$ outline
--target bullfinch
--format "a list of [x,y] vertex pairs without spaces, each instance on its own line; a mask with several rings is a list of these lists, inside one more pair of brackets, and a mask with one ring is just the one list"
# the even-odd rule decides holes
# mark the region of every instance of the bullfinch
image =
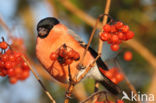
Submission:
[[[80,57],[80,59],[76,61],[75,61],[70,65],[71,77],[73,77],[77,75],[77,74],[81,75],[85,70],[85,68],[83,69],[78,69],[77,67],[81,60],[85,49],[86,48],[86,44],[83,42],[79,36],[67,27],[59,22],[58,19],[57,19],[53,17],[49,17],[42,19],[37,25],[37,32],[38,34],[36,44],[36,55],[38,59],[43,66],[48,72],[54,78],[58,81],[65,84],[68,83],[69,83],[68,66],[66,65],[62,66],[58,61],[53,62],[50,58],[51,53],[57,50],[60,46],[65,45],[66,45],[73,48],[72,49],[79,53]],[[104,62],[102,60],[100,56],[96,62],[95,66],[91,68],[91,69],[87,74],[85,77],[91,77],[102,84],[107,90],[116,95],[120,93],[121,93],[121,89],[103,74],[100,68],[101,68],[104,70],[108,70],[108,68]],[[85,57],[84,60],[83,65],[88,66],[97,56],[98,55],[96,51],[90,47],[89,47]]]

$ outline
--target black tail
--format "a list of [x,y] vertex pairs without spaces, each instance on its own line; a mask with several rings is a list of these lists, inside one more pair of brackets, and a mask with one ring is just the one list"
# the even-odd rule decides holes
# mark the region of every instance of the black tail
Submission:
[[112,93],[112,94],[117,95],[121,93],[121,89],[117,86],[119,85],[114,84],[111,80],[106,77],[103,78],[106,78],[102,81],[99,81],[106,89]]

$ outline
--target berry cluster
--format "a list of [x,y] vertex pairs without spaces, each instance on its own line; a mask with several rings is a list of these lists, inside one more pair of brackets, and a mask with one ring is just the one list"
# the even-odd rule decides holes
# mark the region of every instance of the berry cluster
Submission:
[[123,43],[122,42],[122,41],[126,41],[132,39],[134,37],[134,33],[133,32],[129,30],[129,26],[123,24],[123,23],[119,21],[117,22],[116,23],[111,25],[107,24],[103,26],[103,31],[100,35],[101,40],[103,41],[107,41],[109,45],[110,44],[112,45],[110,46],[113,52],[114,51],[118,51],[119,49],[119,44]]
[[2,42],[0,42],[0,48],[1,48],[3,52],[1,53],[0,54],[0,76],[4,77],[7,76],[8,76],[9,80],[11,84],[15,84],[18,80],[24,80],[28,78],[29,76],[29,72],[30,70],[28,66],[22,58],[23,54],[18,52],[12,51],[12,50],[8,48],[8,44],[4,41]]
[[94,103],[124,103],[124,101],[120,100],[115,101],[117,102],[110,101],[102,102],[97,101]]
[[64,44],[64,45],[59,48],[56,52],[52,52],[50,56],[50,59],[53,61],[57,60],[60,64],[64,65],[68,65],[72,63],[74,59],[74,61],[76,61],[80,59],[80,57],[79,53],[74,50],[73,49],[69,47]]
[[102,73],[114,83],[117,84],[123,80],[124,78],[123,74],[119,73],[118,68],[112,67],[114,68],[109,69],[108,71],[104,70],[101,68],[99,68]]

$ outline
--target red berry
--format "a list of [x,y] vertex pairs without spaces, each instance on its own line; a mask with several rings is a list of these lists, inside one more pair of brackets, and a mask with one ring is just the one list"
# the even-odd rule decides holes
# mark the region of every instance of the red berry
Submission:
[[118,51],[119,49],[119,45],[117,44],[112,44],[111,47],[112,51]]
[[15,75],[15,72],[13,68],[7,70],[8,74],[9,77],[10,75],[10,77]]
[[23,60],[21,56],[17,57],[16,58],[16,63],[21,63]]
[[118,32],[117,34],[119,39],[122,40],[123,40],[124,36],[125,36],[122,32]]
[[70,64],[74,61],[71,59],[66,59],[65,64],[69,65]]
[[116,22],[115,26],[118,30],[119,29],[123,26],[123,23],[119,21],[117,22]]
[[0,76],[5,77],[7,75],[2,72],[0,72]]
[[109,71],[105,71],[104,74],[107,78],[111,79],[113,76],[113,74]]
[[112,35],[111,40],[113,43],[117,43],[119,40],[118,36],[116,35]]
[[18,52],[14,52],[15,59],[16,58],[23,56],[22,55],[22,54]]
[[0,61],[0,67],[3,68],[5,66],[5,62],[4,61]]
[[73,59],[77,61],[78,60],[80,59],[80,56],[78,52],[75,52],[75,54],[73,58]]
[[9,61],[15,61],[16,60],[14,55],[10,55],[9,57]]
[[12,66],[13,67],[14,67],[18,64],[15,60],[14,62],[11,62]]
[[15,68],[15,73],[16,75],[20,75],[22,72],[22,68],[18,67]]
[[114,75],[118,72],[118,68],[112,67],[114,68],[109,69],[110,73],[113,75]]
[[69,58],[73,58],[75,54],[73,49],[71,49],[67,54]]
[[26,70],[29,70],[30,69],[26,62],[23,62],[22,64],[22,68]]
[[52,52],[50,56],[50,59],[53,60],[57,60],[57,56],[58,57],[56,53],[54,52]]
[[15,83],[19,80],[15,77],[10,77],[9,80],[11,84],[17,84]]
[[117,31],[116,27],[113,25],[111,25],[111,32],[114,33]]
[[109,24],[105,24],[103,27],[104,32],[110,32],[111,30],[111,26]]
[[0,43],[0,48],[3,49],[7,49],[8,45],[5,41],[4,41]]
[[119,73],[116,75],[117,82],[118,81],[119,82],[123,80],[124,78],[123,74]]
[[20,80],[24,80],[29,77],[30,74],[28,70],[24,70],[21,75]]
[[6,62],[5,63],[5,68],[9,69],[12,68],[12,62],[8,61]]
[[118,82],[116,78],[112,78],[111,80],[113,83],[118,84]]
[[125,25],[124,26],[123,25],[121,29],[122,31],[123,32],[128,32],[129,30],[129,26]]
[[5,62],[8,61],[8,55],[7,54],[3,54],[1,58],[1,60]]
[[129,51],[128,51],[124,53],[124,60],[129,61],[131,61],[133,56],[131,52]]
[[126,38],[128,39],[132,39],[134,37],[134,33],[132,31],[128,31],[126,34]]
[[109,34],[107,32],[103,32],[103,34],[102,32],[100,36],[101,40],[106,41],[109,39]]

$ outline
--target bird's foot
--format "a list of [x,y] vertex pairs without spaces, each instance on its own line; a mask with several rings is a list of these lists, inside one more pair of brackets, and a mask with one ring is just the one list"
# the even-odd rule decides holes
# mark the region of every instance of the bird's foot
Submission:
[[82,64],[78,64],[77,67],[78,70],[81,70],[87,68]]

